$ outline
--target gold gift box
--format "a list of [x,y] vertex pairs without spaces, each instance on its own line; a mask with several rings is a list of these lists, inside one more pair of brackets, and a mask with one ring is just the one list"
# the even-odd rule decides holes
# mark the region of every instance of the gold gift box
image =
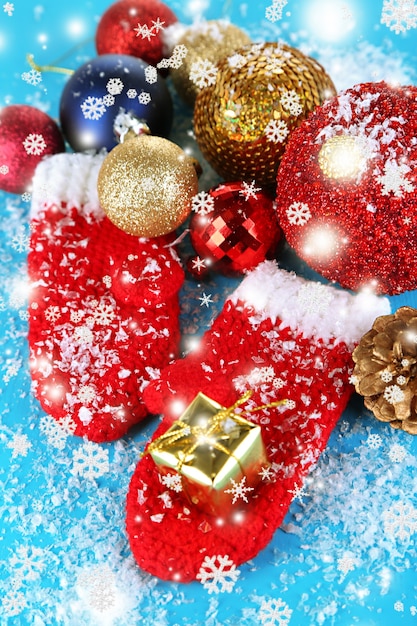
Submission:
[[[176,471],[182,478],[182,488],[189,501],[202,510],[213,515],[227,514],[232,509],[248,503],[259,480],[261,468],[269,466],[265,449],[261,434],[261,428],[233,412],[233,407],[227,409],[200,392],[182,415],[165,433],[151,444],[148,449],[162,476]],[[243,488],[243,497],[236,494],[232,487],[241,484]]]

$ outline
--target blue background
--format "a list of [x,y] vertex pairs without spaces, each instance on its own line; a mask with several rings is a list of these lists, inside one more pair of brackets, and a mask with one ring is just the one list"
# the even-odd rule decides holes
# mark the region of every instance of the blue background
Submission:
[[[140,571],[132,560],[124,530],[124,503],[129,481],[142,449],[158,423],[150,418],[119,442],[100,446],[108,454],[109,471],[94,481],[73,474],[73,454],[85,443],[73,437],[54,437],[53,426],[31,395],[28,359],[25,283],[29,203],[20,197],[0,192],[0,527],[0,624],[136,625],[140,624],[200,626],[270,624],[355,626],[366,625],[417,624],[416,564],[417,510],[416,439],[379,422],[364,410],[362,400],[355,396],[339,422],[322,457],[305,484],[305,495],[294,501],[282,527],[256,559],[239,567],[241,573],[231,594],[210,595],[199,583],[185,585],[162,582]],[[273,24],[263,18],[269,2],[184,2],[168,2],[180,20],[188,24],[198,17],[215,18],[228,17],[247,31],[254,40],[283,40],[320,59],[339,89],[367,80],[389,79],[404,84],[416,82],[416,29],[397,35],[380,22],[383,1],[354,2],[288,1],[281,20]],[[110,2],[73,0],[69,2],[16,0],[11,17],[0,9],[0,105],[29,103],[57,118],[59,99],[66,77],[46,72],[38,87],[22,81],[21,74],[30,70],[25,55],[31,52],[38,64],[55,64],[74,69],[95,55],[93,40],[99,18]],[[237,282],[216,276],[203,285],[189,277],[181,294],[184,349],[196,333],[204,332]],[[176,100],[176,130],[171,139],[198,152],[187,132],[191,127],[190,113]],[[308,276],[315,276],[287,249],[280,262]],[[404,304],[416,306],[415,291],[391,298],[392,310]],[[201,186],[206,189],[217,178],[205,163]],[[10,445],[17,434],[31,446],[17,454]],[[398,513],[405,512],[394,528],[388,526],[383,512]],[[265,618],[268,602],[282,606],[274,620]],[[213,303],[207,308],[199,305],[203,291],[212,295]],[[293,613],[285,618],[285,605]]]

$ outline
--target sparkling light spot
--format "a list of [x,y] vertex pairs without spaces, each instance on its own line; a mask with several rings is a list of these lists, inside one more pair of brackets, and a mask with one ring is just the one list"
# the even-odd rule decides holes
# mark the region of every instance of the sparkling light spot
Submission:
[[307,256],[324,259],[333,256],[337,251],[339,242],[336,234],[330,227],[326,226],[316,227],[308,233],[305,241],[304,252]]
[[75,19],[69,20],[66,24],[66,26],[68,34],[72,36],[77,37],[84,34],[86,31],[86,25],[84,21],[78,18],[73,18]]
[[352,2],[348,2],[343,0],[315,0],[309,4],[305,14],[307,22],[306,26],[310,32],[311,30],[314,37],[327,41],[338,41],[350,34],[356,25],[355,22],[354,8]]

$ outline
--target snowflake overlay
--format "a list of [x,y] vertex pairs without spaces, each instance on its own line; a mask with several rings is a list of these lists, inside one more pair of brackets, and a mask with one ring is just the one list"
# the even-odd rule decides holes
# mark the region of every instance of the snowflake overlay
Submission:
[[27,136],[23,142],[24,149],[28,155],[33,155],[38,156],[42,154],[47,146],[46,142],[41,134],[32,133]]
[[83,446],[73,451],[73,467],[71,471],[74,475],[79,475],[90,480],[93,480],[103,475],[109,471],[109,453],[107,449],[104,449],[90,441],[87,441]]
[[382,10],[381,23],[386,25],[391,30],[398,34],[417,27],[417,7],[414,0],[384,0]]
[[393,504],[388,510],[384,511],[382,515],[384,522],[384,526],[385,532],[393,537],[397,537],[402,541],[410,539],[410,536],[417,531],[417,510],[411,504],[399,501]]
[[81,104],[81,109],[85,118],[90,120],[97,121],[103,116],[106,111],[106,107],[104,103],[102,98],[98,98],[93,96],[88,96]]
[[265,128],[265,133],[267,140],[276,143],[283,143],[289,134],[289,130],[287,125],[284,120],[271,120]]
[[290,224],[299,226],[303,226],[310,220],[312,216],[309,208],[307,204],[299,202],[293,202],[286,211],[287,217]]
[[192,198],[192,210],[202,216],[209,214],[214,208],[214,198],[208,193],[204,191],[201,191]]
[[218,555],[210,557],[206,556],[196,577],[203,585],[209,594],[216,593],[231,592],[240,573],[233,562],[228,555],[223,556]]
[[212,85],[216,82],[217,73],[218,71],[215,65],[210,61],[206,59],[200,59],[191,65],[191,68],[189,77],[192,82],[194,82],[199,89]]
[[414,191],[414,186],[410,181],[406,179],[406,174],[411,171],[410,167],[405,164],[400,165],[394,161],[389,161],[385,163],[384,170],[384,174],[377,177],[377,181],[382,185],[382,195],[387,195],[391,192],[397,197],[402,198],[405,192],[409,193]]
[[245,475],[239,483],[235,483],[234,479],[231,479],[232,487],[229,489],[224,491],[224,493],[229,493],[233,496],[232,503],[233,505],[240,497],[244,502],[249,503],[246,493],[254,490],[254,488],[245,486],[246,478]]
[[259,613],[259,621],[264,626],[287,626],[292,615],[292,611],[284,601],[280,598],[276,599],[264,600],[261,605]]

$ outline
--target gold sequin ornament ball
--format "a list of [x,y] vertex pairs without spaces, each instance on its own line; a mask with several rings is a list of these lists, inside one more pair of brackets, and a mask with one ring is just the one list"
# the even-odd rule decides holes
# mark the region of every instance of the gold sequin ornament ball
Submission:
[[112,150],[104,160],[98,176],[98,195],[101,206],[111,222],[128,234],[150,238],[170,234],[186,220],[191,211],[192,199],[198,192],[198,163],[187,155],[179,146],[163,138],[144,134],[137,136],[132,132],[127,135],[126,139]]
[[[212,76],[216,71],[215,64],[223,58],[231,54],[237,49],[249,44],[251,40],[247,34],[238,27],[223,20],[200,21],[187,28],[178,40],[178,45],[185,46],[187,50],[187,54],[178,68],[172,68],[170,75],[178,93],[187,104],[193,107],[197,96],[201,89],[209,84]],[[209,72],[204,76],[204,71]]]
[[215,81],[200,92],[196,99],[194,113],[194,127],[196,138],[202,154],[219,175],[228,180],[254,180],[262,186],[274,185],[279,164],[291,132],[303,121],[314,108],[337,93],[330,77],[319,63],[296,49],[281,43],[264,43],[246,46],[218,63]]

